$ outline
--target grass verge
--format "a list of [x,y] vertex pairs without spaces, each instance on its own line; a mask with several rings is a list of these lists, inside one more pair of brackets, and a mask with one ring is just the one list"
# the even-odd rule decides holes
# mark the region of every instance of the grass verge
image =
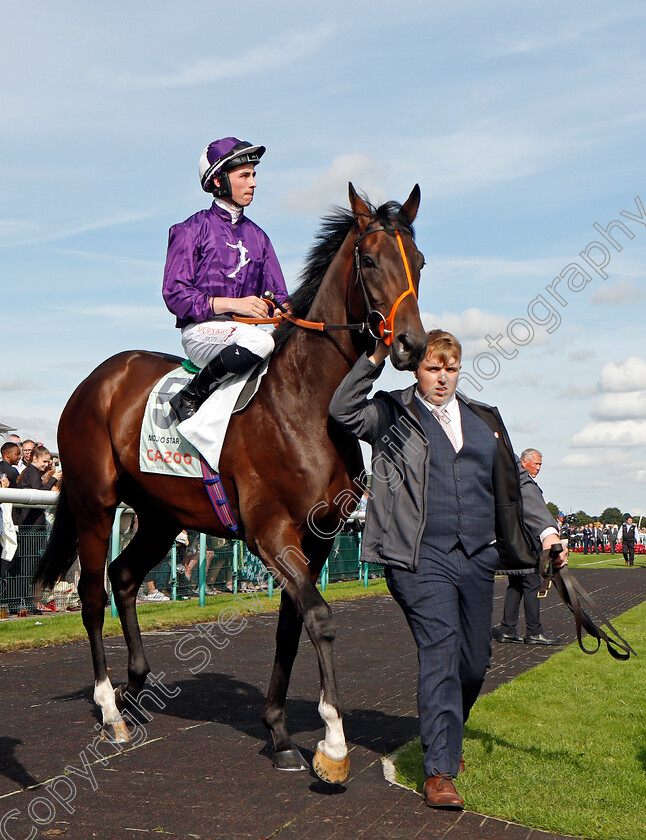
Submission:
[[646,555],[635,555],[635,566],[631,569],[626,568],[624,559],[622,554],[608,554],[598,555],[590,554],[586,555],[579,553],[571,552],[568,558],[568,564],[570,568],[610,569],[615,568],[627,569],[626,571],[632,573],[634,569],[646,567]]
[[[207,597],[205,608],[200,608],[197,600],[143,604],[136,608],[142,632],[216,621],[223,610],[233,608],[243,614],[268,613],[277,611],[280,603],[280,594],[276,593],[273,598],[269,598],[262,591],[256,596],[244,593]],[[0,623],[0,652],[48,646],[87,639],[80,612],[54,614],[10,620]],[[347,581],[330,584],[322,595],[329,603],[375,595],[386,595],[388,591],[384,579],[374,579],[365,588],[360,581]],[[120,621],[106,613],[103,636],[122,635]]]
[[[575,644],[552,656],[549,660],[478,700],[465,728],[464,752],[467,769],[457,783],[468,809],[543,830],[601,840],[645,840],[644,807],[646,800],[646,716],[642,690],[646,680],[646,602],[621,616],[615,623],[640,655],[620,663],[601,650],[597,656],[584,656]],[[421,791],[423,786],[422,752],[419,740],[404,746],[396,758],[397,781]]]

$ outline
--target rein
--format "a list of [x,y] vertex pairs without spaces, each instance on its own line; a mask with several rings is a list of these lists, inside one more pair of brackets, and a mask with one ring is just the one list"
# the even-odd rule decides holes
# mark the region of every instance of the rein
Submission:
[[[599,649],[603,640],[606,644],[607,648],[613,658],[624,661],[637,654],[631,646],[620,634],[600,609],[592,597],[574,577],[565,566],[558,568],[554,568],[554,561],[560,554],[562,548],[561,543],[557,543],[542,553],[539,568],[544,583],[537,597],[544,597],[553,582],[562,600],[574,616],[576,628],[577,641],[581,650],[588,655],[594,655]],[[586,602],[598,615],[602,624],[606,625],[616,638],[610,637],[601,627],[596,625],[593,620],[581,606],[580,600]],[[582,629],[597,641],[595,649],[588,649],[582,644]]]
[[355,282],[359,283],[368,314],[365,322],[349,324],[330,324],[305,320],[294,316],[275,301],[272,293],[266,292],[263,296],[281,311],[281,315],[265,318],[255,318],[233,315],[232,319],[238,322],[258,325],[263,324],[279,324],[282,320],[286,320],[301,328],[319,331],[349,330],[368,331],[375,340],[383,340],[388,347],[393,342],[394,321],[397,310],[402,301],[410,294],[417,298],[408,261],[399,230],[394,230],[407,277],[408,287],[395,301],[387,318],[378,310],[371,308],[361,268],[361,256],[358,245],[363,239],[372,233],[383,232],[392,235],[385,227],[379,227],[365,232],[355,240],[354,249]]

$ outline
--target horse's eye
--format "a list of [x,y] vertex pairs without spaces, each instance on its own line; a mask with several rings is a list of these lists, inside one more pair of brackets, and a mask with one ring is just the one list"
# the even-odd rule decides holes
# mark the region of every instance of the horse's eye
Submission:
[[376,267],[376,265],[374,261],[371,257],[367,255],[362,255],[362,267],[366,269]]

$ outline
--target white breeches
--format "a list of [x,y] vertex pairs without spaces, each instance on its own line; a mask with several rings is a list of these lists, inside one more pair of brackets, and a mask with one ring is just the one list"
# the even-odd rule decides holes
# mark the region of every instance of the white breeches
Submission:
[[229,321],[214,321],[190,324],[182,329],[181,343],[188,358],[197,366],[203,367],[220,353],[224,347],[235,344],[246,349],[264,359],[270,355],[274,347],[274,341],[270,333],[254,325]]

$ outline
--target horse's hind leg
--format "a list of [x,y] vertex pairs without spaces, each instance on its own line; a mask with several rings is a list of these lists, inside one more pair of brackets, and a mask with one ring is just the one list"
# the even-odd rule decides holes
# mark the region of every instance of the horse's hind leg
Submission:
[[81,562],[81,573],[78,589],[82,605],[82,619],[88,635],[93,663],[95,681],[94,700],[101,709],[104,731],[109,740],[120,742],[128,741],[130,736],[115,701],[114,693],[108,674],[102,633],[107,596],[104,585],[104,572],[109,543],[111,526],[114,509],[101,515],[86,517],[84,522],[79,521],[79,555]]
[[126,693],[135,700],[144,684],[150,669],[144,650],[136,612],[136,595],[147,572],[161,562],[171,547],[175,536],[181,528],[174,520],[151,509],[145,510],[137,509],[138,525],[135,535],[119,556],[110,565],[108,570],[116,606],[119,614],[128,650],[128,686],[119,686],[115,692],[117,705],[122,708],[126,705]]

